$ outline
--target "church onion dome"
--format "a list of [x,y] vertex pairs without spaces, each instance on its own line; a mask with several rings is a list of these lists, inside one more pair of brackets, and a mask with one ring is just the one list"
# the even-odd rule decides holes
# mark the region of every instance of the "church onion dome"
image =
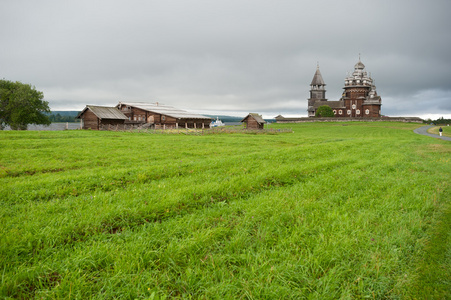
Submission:
[[365,66],[360,60],[360,57],[359,60],[355,65],[355,67],[354,65],[355,70],[362,70],[366,67]]
[[345,86],[366,86],[371,87],[373,84],[373,80],[370,75],[369,77],[365,69],[365,66],[361,61],[359,56],[359,61],[355,64],[354,68],[355,68],[353,73],[345,78]]
[[374,98],[378,96],[377,93],[375,84],[374,86],[373,84],[369,93],[369,98]]
[[311,81],[311,86],[324,86],[326,85],[322,77],[321,73],[319,69],[319,67],[317,67],[317,69],[313,78],[312,83]]

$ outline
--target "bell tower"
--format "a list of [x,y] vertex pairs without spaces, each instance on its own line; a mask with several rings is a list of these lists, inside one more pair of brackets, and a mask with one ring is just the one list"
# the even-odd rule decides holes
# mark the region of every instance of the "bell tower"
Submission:
[[327,101],[327,100],[325,96],[326,91],[325,87],[326,85],[322,77],[321,73],[319,69],[319,64],[317,64],[317,68],[311,83],[310,86],[310,97],[308,100],[308,116],[310,117],[314,117],[315,115],[315,103],[322,101]]

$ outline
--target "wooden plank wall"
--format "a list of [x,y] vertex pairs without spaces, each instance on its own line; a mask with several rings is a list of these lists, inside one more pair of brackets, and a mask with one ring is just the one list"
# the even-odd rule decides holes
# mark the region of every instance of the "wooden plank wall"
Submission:
[[99,120],[95,114],[91,111],[88,108],[83,115],[82,117],[83,121],[83,129],[89,129],[98,130],[99,128]]

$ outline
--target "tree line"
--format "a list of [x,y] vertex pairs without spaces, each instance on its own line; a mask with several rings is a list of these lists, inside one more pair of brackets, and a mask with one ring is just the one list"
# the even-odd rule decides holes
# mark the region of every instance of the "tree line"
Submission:
[[424,120],[424,122],[430,124],[430,123],[437,124],[451,124],[451,119],[445,119],[444,117],[440,117],[442,118],[439,118],[435,120],[431,120],[430,118],[426,120]]
[[70,122],[76,122],[76,116],[78,115],[62,115],[59,113],[53,113],[49,115],[49,118],[52,123]]

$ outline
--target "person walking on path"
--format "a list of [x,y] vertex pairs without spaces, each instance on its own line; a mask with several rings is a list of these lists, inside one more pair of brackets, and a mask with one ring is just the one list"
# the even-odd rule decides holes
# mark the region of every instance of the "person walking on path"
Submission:
[[415,129],[414,128],[414,133],[431,137],[437,138],[448,141],[451,141],[451,137],[444,136],[440,136],[436,134],[432,134],[428,133],[428,130],[437,126],[432,126],[428,125],[426,126],[422,126]]
[[443,131],[441,127],[440,126],[439,131],[440,136],[442,136],[442,131]]

